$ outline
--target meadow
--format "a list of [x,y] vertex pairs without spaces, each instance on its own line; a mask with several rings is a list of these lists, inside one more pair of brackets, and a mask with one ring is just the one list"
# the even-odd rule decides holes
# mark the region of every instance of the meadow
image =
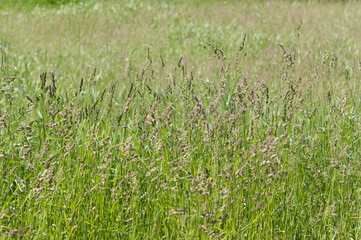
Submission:
[[0,239],[314,239],[361,239],[361,124],[360,120],[361,106],[361,2],[353,1],[125,1],[70,1],[0,0]]

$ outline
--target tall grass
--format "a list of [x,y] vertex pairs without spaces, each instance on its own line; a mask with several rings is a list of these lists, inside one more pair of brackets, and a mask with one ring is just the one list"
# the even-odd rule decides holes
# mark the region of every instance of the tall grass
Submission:
[[[272,20],[264,15],[272,5],[256,3],[223,5],[215,3],[200,4],[180,3],[177,12],[171,2],[165,6],[137,3],[126,6],[111,3],[66,6],[61,9],[36,9],[26,13],[18,9],[0,18],[7,27],[0,27],[3,40],[1,46],[0,134],[0,233],[3,238],[56,239],[60,238],[89,239],[360,239],[360,233],[360,136],[360,63],[358,56],[357,23],[351,20],[361,13],[350,5],[329,4],[277,3]],[[242,26],[257,27],[245,34],[230,15],[240,11],[245,14],[241,18],[255,18]],[[301,19],[279,28],[287,17],[284,10],[295,11],[306,13]],[[316,9],[326,19],[313,22],[309,14]],[[326,13],[332,15],[342,14],[333,20],[338,26],[328,25]],[[73,29],[63,27],[64,16],[68,16]],[[23,30],[15,38],[10,23]],[[25,28],[23,24],[30,19],[40,24]],[[341,29],[347,35],[339,36],[333,29]],[[162,35],[167,28],[170,32],[166,37]],[[85,26],[75,25],[80,19]],[[276,27],[267,30],[264,25]],[[114,36],[124,36],[121,41]]]

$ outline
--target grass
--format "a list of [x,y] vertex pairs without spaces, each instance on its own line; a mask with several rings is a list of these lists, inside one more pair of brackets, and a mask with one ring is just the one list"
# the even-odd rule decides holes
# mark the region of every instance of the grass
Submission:
[[1,61],[0,117],[0,238],[49,239],[261,239],[359,239],[361,230],[360,167],[360,85],[361,67],[359,50],[361,46],[360,25],[361,6],[359,2],[259,2],[169,1],[164,3],[135,1],[124,2],[110,1],[30,6],[7,5],[0,13]]
[[30,9],[35,7],[60,6],[65,4],[76,3],[81,2],[78,0],[4,0],[0,1],[0,8],[19,7],[25,9]]

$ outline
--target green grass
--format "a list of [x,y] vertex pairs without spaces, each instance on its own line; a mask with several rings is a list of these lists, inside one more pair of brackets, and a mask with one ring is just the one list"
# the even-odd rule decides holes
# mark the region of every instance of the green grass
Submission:
[[[82,2],[78,0],[1,0],[0,3],[0,9],[2,8],[15,7],[19,7],[24,9],[28,8],[52,6],[58,6],[66,4]],[[87,1],[82,1],[85,2]]]
[[0,13],[1,62],[0,115],[0,238],[45,239],[361,239],[360,158],[361,154],[360,91],[361,6],[360,2],[258,2],[170,1],[166,3],[133,1],[110,1],[85,1],[77,4],[6,6]]

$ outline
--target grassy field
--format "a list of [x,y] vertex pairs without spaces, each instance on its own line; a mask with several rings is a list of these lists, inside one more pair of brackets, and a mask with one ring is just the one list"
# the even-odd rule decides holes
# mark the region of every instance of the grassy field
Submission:
[[0,212],[0,239],[314,239],[361,239],[361,93],[361,21],[361,2],[293,1],[123,1],[20,1],[0,0]]

